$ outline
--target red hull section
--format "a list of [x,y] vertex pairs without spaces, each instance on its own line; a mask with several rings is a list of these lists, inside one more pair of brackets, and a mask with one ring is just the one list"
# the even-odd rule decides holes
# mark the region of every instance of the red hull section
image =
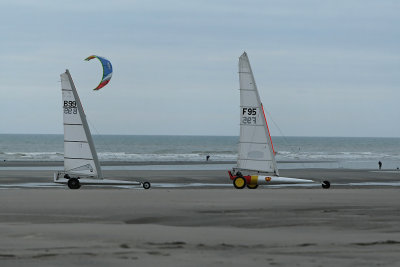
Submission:
[[[251,176],[240,176],[244,178],[245,178],[247,184],[250,184],[251,182]],[[228,171],[229,176],[232,181],[237,177],[238,177],[237,175],[233,175],[231,171]]]

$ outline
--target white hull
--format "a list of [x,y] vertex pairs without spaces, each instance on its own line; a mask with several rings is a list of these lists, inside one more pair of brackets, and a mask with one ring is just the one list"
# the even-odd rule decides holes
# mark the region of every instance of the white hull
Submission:
[[[257,179],[257,184],[260,185],[280,184],[301,184],[308,183],[306,184],[312,183],[316,183],[315,181],[307,179],[293,178],[286,177],[270,176],[258,176]],[[253,175],[252,177],[252,182],[253,180]]]
[[[142,185],[142,183],[137,181],[125,181],[121,180],[105,179],[82,178],[80,178],[78,182],[82,185],[129,185],[138,186]],[[54,183],[63,184],[68,184],[68,179],[61,177],[59,177],[58,173],[54,173]]]

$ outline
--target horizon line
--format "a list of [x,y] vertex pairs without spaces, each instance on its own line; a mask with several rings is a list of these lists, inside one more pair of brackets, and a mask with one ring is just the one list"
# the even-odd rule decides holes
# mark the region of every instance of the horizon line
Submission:
[[[201,134],[203,135],[189,134],[92,134],[92,136],[179,136],[208,137],[239,137],[239,135],[207,135]],[[278,135],[272,135],[273,138],[280,137],[285,138],[289,137],[290,138],[294,137],[315,138],[400,138],[400,136],[334,136],[300,135],[284,135],[286,136]],[[62,133],[0,133],[0,135],[65,135]]]

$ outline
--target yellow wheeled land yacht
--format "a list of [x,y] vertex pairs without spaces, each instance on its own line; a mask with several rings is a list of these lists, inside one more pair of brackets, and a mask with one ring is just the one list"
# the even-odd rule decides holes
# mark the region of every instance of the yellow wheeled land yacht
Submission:
[[275,153],[266,118],[254,78],[247,54],[244,52],[239,59],[240,104],[240,135],[237,165],[232,171],[228,171],[229,176],[232,181],[235,188],[240,189],[244,188],[255,189],[260,185],[281,184],[305,184],[320,183],[323,188],[330,188],[330,181],[317,181],[306,179],[284,177],[280,177],[275,158]]

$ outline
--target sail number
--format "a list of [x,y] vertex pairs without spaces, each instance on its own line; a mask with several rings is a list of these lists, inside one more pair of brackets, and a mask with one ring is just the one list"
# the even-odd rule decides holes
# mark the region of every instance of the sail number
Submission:
[[256,116],[257,114],[257,108],[242,108],[242,123],[245,124],[256,124],[257,122]]
[[242,111],[242,115],[257,115],[257,109],[255,108],[243,108]]
[[76,101],[64,101],[64,107],[63,105],[64,110],[64,114],[77,114],[77,106]]

